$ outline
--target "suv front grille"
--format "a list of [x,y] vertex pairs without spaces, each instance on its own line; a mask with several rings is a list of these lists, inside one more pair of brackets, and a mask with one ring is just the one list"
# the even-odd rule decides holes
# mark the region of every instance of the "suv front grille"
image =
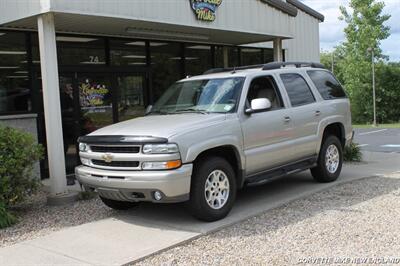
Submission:
[[140,147],[138,146],[92,146],[91,144],[90,148],[92,152],[105,153],[139,153],[140,149]]
[[110,167],[114,167],[129,168],[136,168],[139,166],[139,162],[137,161],[113,161],[109,163],[101,160],[92,160],[92,164],[94,165]]

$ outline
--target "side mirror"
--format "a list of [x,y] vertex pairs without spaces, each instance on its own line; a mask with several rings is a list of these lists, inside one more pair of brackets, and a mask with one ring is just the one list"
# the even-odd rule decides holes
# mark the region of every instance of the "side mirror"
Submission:
[[245,113],[248,114],[250,114],[267,110],[271,108],[271,103],[269,99],[265,98],[260,98],[256,99],[253,99],[251,102],[251,108],[247,109],[246,109]]
[[151,111],[153,106],[151,105],[147,106],[147,107],[145,111],[145,115],[149,114]]

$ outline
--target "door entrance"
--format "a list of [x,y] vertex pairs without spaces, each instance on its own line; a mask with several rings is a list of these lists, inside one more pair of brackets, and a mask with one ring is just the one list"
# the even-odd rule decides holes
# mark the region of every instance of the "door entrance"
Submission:
[[[74,168],[79,164],[78,147],[77,140],[79,136],[83,136],[103,127],[119,122],[139,117],[144,115],[146,106],[148,105],[148,93],[145,72],[128,73],[96,72],[61,72],[59,76],[60,86],[60,97],[64,143],[64,149],[66,161],[66,170],[68,175],[74,173]],[[43,110],[39,114],[40,117],[39,122],[41,130],[41,143],[45,144],[45,130]],[[42,164],[42,170],[44,177],[48,176],[47,159]]]

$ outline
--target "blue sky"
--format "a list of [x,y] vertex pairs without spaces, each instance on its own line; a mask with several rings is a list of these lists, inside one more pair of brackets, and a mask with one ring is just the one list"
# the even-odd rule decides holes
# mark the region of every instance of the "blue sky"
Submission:
[[[341,5],[348,6],[349,0],[304,0],[303,2],[312,8],[323,14],[325,17],[325,22],[320,24],[320,33],[321,49],[330,51],[334,46],[339,44],[344,38],[343,30],[346,24],[338,19],[340,15],[339,6]],[[392,18],[385,24],[391,27],[391,35],[388,39],[383,41],[381,46],[384,54],[389,56],[391,61],[400,61],[400,0],[384,0],[385,5],[384,12],[386,14],[390,14]]]

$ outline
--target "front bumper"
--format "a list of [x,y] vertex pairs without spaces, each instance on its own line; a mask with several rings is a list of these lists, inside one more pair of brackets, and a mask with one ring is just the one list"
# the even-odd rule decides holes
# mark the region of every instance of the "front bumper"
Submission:
[[[75,172],[76,177],[81,184],[86,188],[97,190],[100,196],[114,200],[125,201],[147,201],[163,203],[164,202],[181,202],[189,199],[192,172],[193,168],[193,164],[185,164],[178,169],[163,171],[124,171],[106,170],[83,166],[76,167]],[[163,196],[161,200],[155,200],[153,195],[155,191],[159,191]]]

